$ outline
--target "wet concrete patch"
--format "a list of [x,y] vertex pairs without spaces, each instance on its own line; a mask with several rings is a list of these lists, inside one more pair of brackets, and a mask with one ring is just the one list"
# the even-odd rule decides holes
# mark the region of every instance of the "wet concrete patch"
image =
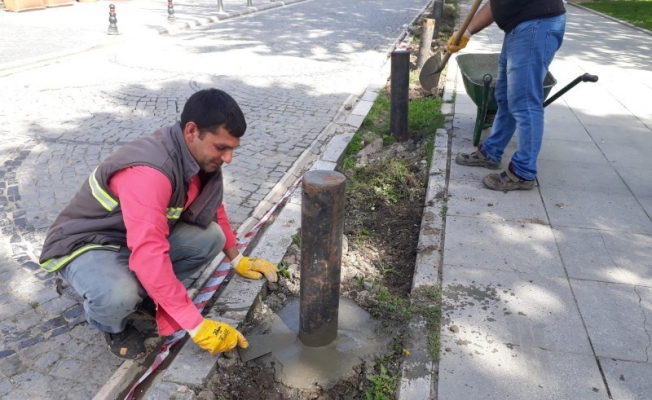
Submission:
[[244,362],[270,353],[276,366],[276,379],[289,387],[310,389],[317,386],[327,389],[333,386],[340,379],[354,373],[353,367],[359,365],[365,361],[370,362],[385,351],[392,338],[382,334],[380,323],[372,318],[367,312],[348,299],[341,298],[339,307],[338,334],[336,338],[331,344],[321,347],[309,347],[302,344],[297,337],[299,330],[299,301],[295,300],[289,303],[267,322],[259,325],[263,332],[247,334],[249,349],[239,351]]

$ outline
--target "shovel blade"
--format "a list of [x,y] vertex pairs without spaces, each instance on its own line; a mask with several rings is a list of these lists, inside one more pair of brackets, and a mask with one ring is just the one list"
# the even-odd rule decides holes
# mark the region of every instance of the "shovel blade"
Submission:
[[439,82],[441,69],[440,68],[441,58],[441,53],[438,52],[427,60],[424,64],[422,68],[419,76],[419,80],[421,85],[424,90],[430,91],[438,86]]

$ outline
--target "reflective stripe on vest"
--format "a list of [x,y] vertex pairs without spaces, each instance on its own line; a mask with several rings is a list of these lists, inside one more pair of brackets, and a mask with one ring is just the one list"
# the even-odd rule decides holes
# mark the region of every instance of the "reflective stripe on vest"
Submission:
[[[89,183],[91,190],[92,194],[95,198],[106,210],[110,212],[114,210],[119,204],[119,202],[106,192],[100,185],[95,175],[97,168],[91,173],[89,179]],[[166,215],[167,219],[179,219],[183,210],[183,207],[168,207]]]
[[68,264],[71,261],[78,256],[89,250],[97,249],[106,248],[114,250],[119,250],[121,246],[117,245],[110,245],[88,244],[76,250],[72,253],[68,255],[62,257],[49,259],[42,263],[40,266],[49,272],[54,272]]
[[[119,250],[121,246],[116,245],[87,244],[70,254],[60,257],[47,260],[40,265],[48,272],[54,272],[63,267],[80,255],[90,250],[106,248],[105,249]],[[100,185],[95,175],[97,168],[90,174],[89,183],[93,197],[109,212],[113,211],[120,203],[107,193]],[[167,220],[178,220],[183,210],[183,207],[168,207],[166,214]]]
[[179,219],[183,210],[183,208],[181,207],[169,207],[167,210],[167,218],[170,219]]
[[92,194],[96,199],[106,210],[110,212],[118,206],[118,201],[112,197],[102,188],[97,180],[95,175],[97,170],[97,167],[91,174],[89,178],[89,183]]

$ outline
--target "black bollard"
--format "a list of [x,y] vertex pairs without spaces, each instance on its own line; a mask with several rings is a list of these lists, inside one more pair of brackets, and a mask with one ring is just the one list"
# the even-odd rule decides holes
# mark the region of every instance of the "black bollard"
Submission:
[[435,21],[435,25],[433,31],[433,39],[437,40],[439,32],[439,28],[441,25],[441,21],[443,12],[444,0],[436,0],[433,4],[433,10],[432,17]]
[[342,244],[345,205],[345,176],[337,172],[314,170],[306,173],[303,178],[302,191],[301,249],[300,310],[299,339],[305,345],[311,347],[324,347],[337,338],[341,268]]
[[218,11],[219,13],[223,13],[224,12],[223,7],[223,0],[218,0]]
[[410,53],[406,50],[396,50],[391,53],[391,72],[390,105],[390,133],[399,141],[405,141],[409,139],[408,126],[408,110],[409,88],[409,65]]
[[112,4],[110,4],[109,7],[110,8],[109,19],[110,24],[108,29],[107,34],[112,35],[118,35],[119,33],[117,26],[117,18],[115,12],[115,6]]
[[168,21],[174,21],[175,19],[173,2],[172,0],[168,0]]

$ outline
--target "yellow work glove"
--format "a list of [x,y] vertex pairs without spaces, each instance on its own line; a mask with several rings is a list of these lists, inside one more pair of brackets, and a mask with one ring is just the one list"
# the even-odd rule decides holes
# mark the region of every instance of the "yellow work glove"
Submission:
[[453,40],[457,33],[454,34],[449,38],[447,48],[448,53],[452,54],[457,52],[465,48],[469,41],[472,35],[468,30],[466,30],[460,39],[460,41],[458,45],[453,45]]
[[204,319],[198,327],[188,331],[191,337],[196,344],[203,349],[208,351],[211,355],[232,350],[236,345],[242,348],[248,348],[248,343],[245,337],[237,330],[229,324],[208,319]]
[[271,282],[277,282],[278,279],[277,274],[278,270],[275,265],[263,259],[246,257],[240,254],[235,259],[230,262],[237,273],[246,278],[253,279],[260,279],[263,274],[267,280]]

